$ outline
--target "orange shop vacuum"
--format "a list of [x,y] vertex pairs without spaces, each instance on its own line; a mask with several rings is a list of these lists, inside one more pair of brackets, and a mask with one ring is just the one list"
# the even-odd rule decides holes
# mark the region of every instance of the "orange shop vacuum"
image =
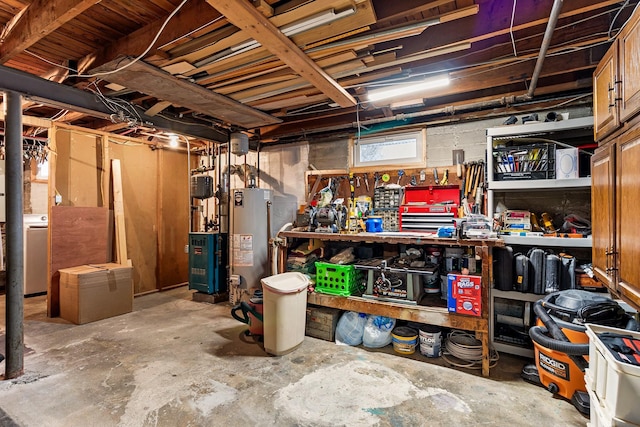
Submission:
[[590,403],[583,373],[588,366],[589,341],[584,324],[590,323],[626,329],[637,330],[637,325],[634,319],[630,317],[618,303],[603,295],[581,290],[572,289],[552,293],[534,303],[534,311],[538,318],[536,325],[530,328],[529,333],[534,345],[535,363],[524,367],[521,375],[525,380],[543,386],[553,394],[567,399],[582,413],[588,416],[590,412]]

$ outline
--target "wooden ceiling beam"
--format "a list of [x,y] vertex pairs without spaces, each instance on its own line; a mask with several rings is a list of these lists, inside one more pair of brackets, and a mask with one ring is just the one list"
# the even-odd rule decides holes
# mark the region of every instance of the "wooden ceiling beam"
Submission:
[[5,63],[63,25],[76,17],[101,0],[34,0],[15,23],[0,46],[0,64]]
[[357,101],[343,88],[314,62],[294,43],[287,37],[260,12],[252,5],[245,0],[206,0],[210,5],[226,16],[229,21],[264,46],[293,70],[339,105],[345,107],[356,105]]

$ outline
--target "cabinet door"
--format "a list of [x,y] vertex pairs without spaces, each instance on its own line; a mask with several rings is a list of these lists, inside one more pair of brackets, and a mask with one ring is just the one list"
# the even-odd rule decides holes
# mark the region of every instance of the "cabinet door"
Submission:
[[618,276],[617,291],[633,302],[640,307],[640,239],[638,235],[640,220],[640,132],[633,132],[632,137],[617,141],[616,164],[616,243]]
[[618,38],[620,80],[618,97],[620,122],[625,122],[640,111],[640,10],[631,19],[620,34]]
[[594,133],[596,141],[600,141],[618,127],[618,113],[615,104],[615,85],[617,73],[616,61],[617,51],[617,45],[615,41],[614,43],[606,53],[598,65],[594,73],[594,79],[593,83],[594,89]]
[[613,278],[614,257],[613,252],[615,231],[614,222],[615,218],[614,209],[614,186],[615,182],[614,173],[614,161],[615,151],[612,143],[597,150],[592,157],[591,173],[592,177],[591,199],[592,243],[592,262],[595,276],[609,288],[616,285]]

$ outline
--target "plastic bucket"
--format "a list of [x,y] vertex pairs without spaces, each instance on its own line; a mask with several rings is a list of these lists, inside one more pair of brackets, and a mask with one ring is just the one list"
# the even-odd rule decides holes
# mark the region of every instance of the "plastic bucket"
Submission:
[[419,331],[420,353],[427,357],[439,357],[442,353],[442,348],[441,343],[442,339],[441,328],[433,325],[422,325]]
[[417,345],[418,337],[418,331],[410,327],[403,326],[395,328],[392,332],[392,340],[394,351],[401,354],[413,354]]

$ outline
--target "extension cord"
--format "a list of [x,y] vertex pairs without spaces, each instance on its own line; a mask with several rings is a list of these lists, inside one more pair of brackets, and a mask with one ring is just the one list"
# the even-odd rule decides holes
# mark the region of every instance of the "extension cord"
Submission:
[[[482,365],[482,343],[470,334],[462,331],[457,331],[453,330],[447,337],[445,344],[445,350],[442,356],[446,362],[454,366],[458,367],[474,369],[481,369]],[[496,350],[490,347],[490,368],[496,366],[499,356]],[[446,356],[449,355],[468,363],[462,364],[454,361]]]

